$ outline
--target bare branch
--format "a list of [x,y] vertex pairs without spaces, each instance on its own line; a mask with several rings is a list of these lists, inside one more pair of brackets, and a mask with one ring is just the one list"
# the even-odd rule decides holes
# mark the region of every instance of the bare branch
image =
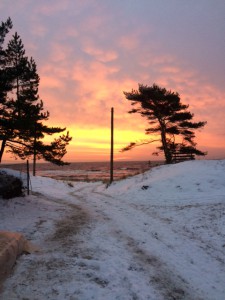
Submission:
[[132,142],[128,145],[120,150],[120,152],[125,152],[131,150],[136,147],[139,146],[146,145],[144,144],[149,144],[155,142],[160,141],[160,139],[155,139],[157,140],[142,140],[138,142]]

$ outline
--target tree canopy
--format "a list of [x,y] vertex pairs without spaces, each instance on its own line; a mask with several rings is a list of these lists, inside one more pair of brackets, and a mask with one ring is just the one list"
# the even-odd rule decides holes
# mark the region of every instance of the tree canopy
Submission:
[[62,133],[67,128],[55,127],[48,127],[44,122],[49,119],[49,111],[44,111],[43,102],[39,96],[38,91],[40,79],[37,70],[36,63],[32,57],[29,59],[26,55],[23,43],[19,35],[16,32],[8,43],[6,49],[3,49],[4,38],[12,27],[12,23],[9,18],[6,22],[2,22],[0,29],[0,77],[1,81],[0,92],[0,140],[2,141],[0,153],[0,161],[1,161],[5,148],[15,156],[24,159],[33,156],[34,166],[34,174],[35,170],[36,159],[42,159],[59,165],[66,164],[61,160],[66,153],[66,147],[71,140],[68,132],[54,139],[50,144],[46,144],[42,139],[47,135],[52,135],[56,133]]
[[153,138],[139,143],[131,142],[129,145],[122,149],[122,151],[128,151],[139,145],[151,143],[157,141],[161,143],[154,154],[158,155],[159,152],[163,151],[165,156],[166,162],[169,163],[173,162],[174,154],[178,152],[185,154],[203,155],[207,154],[196,148],[195,137],[195,130],[205,127],[206,122],[193,122],[194,115],[188,110],[189,105],[182,104],[179,94],[158,86],[159,85],[154,84],[150,86],[139,84],[138,90],[133,90],[130,92],[124,92],[126,99],[132,101],[131,105],[136,107],[128,112],[132,114],[137,113],[147,119],[149,126],[145,131],[147,135],[153,136]]

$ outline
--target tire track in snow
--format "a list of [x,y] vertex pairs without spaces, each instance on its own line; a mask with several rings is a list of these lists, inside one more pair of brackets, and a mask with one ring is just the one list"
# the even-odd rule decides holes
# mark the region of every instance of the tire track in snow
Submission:
[[[118,244],[119,244],[131,254],[132,260],[131,258],[132,263],[130,264],[129,271],[139,273],[139,277],[143,277],[148,278],[148,283],[156,288],[164,299],[172,300],[173,299],[204,299],[199,297],[191,295],[189,291],[191,286],[180,276],[171,271],[168,265],[164,262],[156,255],[150,253],[149,249],[147,250],[143,246],[146,242],[143,243],[137,240],[133,237],[131,232],[126,232],[128,227],[132,228],[134,224],[130,224],[130,220],[127,220],[127,216],[124,215],[125,207],[121,207],[121,203],[114,204],[109,206],[109,200],[112,201],[117,200],[111,196],[97,192],[93,188],[91,193],[101,197],[103,201],[100,202],[92,197],[92,201],[91,203],[86,199],[87,205],[92,205],[97,214],[103,214],[105,218],[108,216],[109,227],[111,228],[111,232],[116,238]],[[114,210],[115,216],[119,219],[118,223],[112,216],[112,210]],[[119,227],[122,222],[125,226],[123,228]],[[110,214],[107,214],[107,209],[110,209]],[[76,191],[72,195],[77,196]],[[87,193],[90,195],[90,188]],[[81,191],[84,192],[85,188]]]
[[[162,282],[169,283],[170,290],[166,289],[163,293],[169,295],[175,293],[179,294],[176,299],[185,299],[192,293],[191,299],[211,299],[209,295],[204,295],[204,287],[201,288],[198,284],[198,280],[199,276],[204,276],[206,281],[209,285],[214,284],[218,286],[212,286],[212,293],[211,297],[213,297],[213,289],[221,289],[221,296],[224,291],[222,291],[222,278],[218,278],[218,283],[211,279],[211,266],[213,268],[216,261],[209,257],[205,262],[205,254],[201,257],[202,248],[198,241],[182,235],[182,232],[176,231],[167,223],[160,216],[147,214],[142,211],[141,218],[128,219],[132,216],[138,215],[137,209],[126,203],[122,203],[120,200],[93,189],[87,188],[86,201],[88,205],[92,205],[93,209],[97,209],[98,213],[103,214],[109,218],[113,224],[111,228],[115,228],[114,233],[122,243],[125,239],[134,239],[137,248],[129,247],[130,251],[135,253],[135,257],[137,257],[136,252],[146,253],[146,261],[150,261],[159,259],[156,253],[166,251],[167,261],[160,261],[160,265],[164,267],[158,272],[156,277],[152,274],[149,276],[157,279],[152,282],[159,287]],[[178,274],[182,274],[186,263],[188,264],[189,274],[183,278]],[[135,233],[134,235],[128,228],[135,228]],[[92,199],[88,202],[88,195],[92,194]],[[158,279],[161,275],[162,280]],[[135,236],[139,237],[137,241]],[[81,191],[84,193],[85,189]]]

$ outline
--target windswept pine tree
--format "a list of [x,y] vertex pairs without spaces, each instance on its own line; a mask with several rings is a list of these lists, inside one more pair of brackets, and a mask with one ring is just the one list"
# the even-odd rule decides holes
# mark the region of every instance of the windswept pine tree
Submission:
[[0,136],[2,143],[0,153],[0,161],[1,161],[5,148],[15,156],[24,159],[33,156],[34,165],[33,170],[35,176],[35,171],[36,159],[42,159],[60,165],[66,164],[61,160],[66,153],[66,147],[71,140],[68,132],[53,140],[50,144],[46,144],[42,139],[47,135],[51,135],[64,132],[67,128],[53,127],[48,127],[45,123],[49,118],[49,111],[44,111],[43,102],[38,95],[38,91],[40,79],[37,70],[36,64],[33,58],[28,59],[26,55],[23,43],[19,35],[16,33],[9,42],[5,54],[5,72],[7,69],[10,76],[10,88],[4,96],[4,101],[1,101],[0,118]]
[[178,93],[172,92],[153,84],[153,86],[140,85],[138,90],[133,90],[130,92],[124,92],[126,99],[132,101],[131,105],[138,107],[133,109],[128,113],[137,113],[146,118],[150,126],[146,130],[146,134],[153,136],[155,137],[153,139],[138,143],[133,142],[121,150],[124,151],[128,151],[139,145],[151,143],[157,141],[161,142],[158,150],[154,154],[158,155],[159,152],[164,152],[166,163],[172,163],[176,153],[198,155],[203,155],[207,154],[197,149],[194,141],[195,137],[195,130],[205,126],[206,122],[193,122],[192,120],[194,115],[188,110],[188,105],[182,104]]

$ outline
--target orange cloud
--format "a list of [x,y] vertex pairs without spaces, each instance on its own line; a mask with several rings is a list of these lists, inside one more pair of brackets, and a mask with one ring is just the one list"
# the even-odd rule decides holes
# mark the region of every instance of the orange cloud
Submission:
[[[131,141],[139,140],[140,134],[145,139],[144,130],[148,126],[146,120],[137,115],[130,115],[126,113],[131,108],[130,104],[123,95],[123,91],[130,91],[132,88],[137,89],[137,82],[128,77],[121,77],[121,70],[116,63],[109,65],[99,61],[88,61],[81,59],[68,68],[58,66],[53,68],[54,76],[60,78],[59,81],[53,82],[49,81],[49,87],[59,86],[65,92],[65,86],[60,86],[60,80],[64,77],[64,82],[72,79],[73,84],[71,96],[73,99],[66,99],[62,105],[55,105],[54,93],[48,98],[50,111],[53,117],[52,120],[57,124],[59,114],[62,123],[74,132],[74,144],[70,147],[75,147],[76,151],[80,151],[85,155],[85,146],[89,155],[93,149],[93,152],[99,149],[100,153],[106,153],[110,150],[106,147],[105,141],[105,136],[100,129],[109,126],[110,116],[110,109],[113,105],[115,109],[115,122],[117,127],[121,134],[124,144],[117,143],[118,149],[123,147]],[[210,142],[210,131],[216,130],[218,124],[211,125],[211,117],[209,112],[207,113],[208,106],[213,107],[215,96],[220,104],[222,100],[221,94],[215,92],[215,88],[211,85],[204,85],[200,86],[197,72],[188,69],[184,70],[179,66],[179,62],[173,61],[171,57],[159,57],[152,66],[156,66],[156,62],[168,61],[165,66],[160,65],[156,83],[180,93],[182,101],[186,104],[190,103],[190,110],[195,113],[196,121],[201,120],[208,120],[210,127],[204,129],[204,139],[198,139],[199,146],[204,145],[204,141]],[[126,153],[126,157],[134,158],[135,154],[139,155],[142,150],[136,149],[129,153]],[[142,78],[145,76],[147,84],[151,84],[149,75],[143,69]],[[89,132],[89,134],[78,135],[81,130]],[[46,73],[51,72],[51,68],[46,65]],[[150,145],[145,147],[149,149],[154,149],[155,145]],[[220,112],[222,118],[224,114],[222,110]],[[146,154],[150,156],[152,151],[150,151]],[[118,152],[118,158],[122,155]],[[208,114],[208,118],[203,117]],[[129,130],[130,134],[126,135]],[[126,134],[123,130],[127,130]],[[102,141],[98,138],[102,137]]]
[[54,77],[48,76],[42,76],[41,82],[42,86],[42,88],[43,90],[46,86],[49,89],[53,88],[55,89],[59,89],[63,88],[63,82],[58,79]]

